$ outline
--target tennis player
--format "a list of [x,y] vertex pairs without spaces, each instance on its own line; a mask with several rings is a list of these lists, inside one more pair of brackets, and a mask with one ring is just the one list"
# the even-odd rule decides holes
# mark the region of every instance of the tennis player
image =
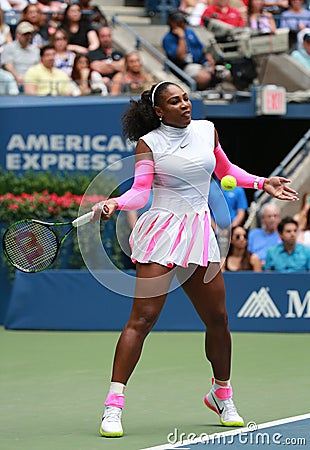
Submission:
[[[221,147],[214,125],[208,120],[191,120],[192,107],[188,94],[176,84],[164,81],[143,92],[139,101],[132,100],[122,118],[124,136],[137,143],[135,152],[136,158],[135,175],[132,187],[120,197],[108,199],[93,206],[93,221],[108,218],[117,210],[136,210],[146,204],[153,186],[153,200],[151,208],[139,218],[131,234],[132,259],[136,264],[136,290],[130,317],[121,334],[117,344],[110,387],[105,403],[105,408],[100,428],[101,436],[118,437],[124,435],[121,420],[126,385],[139,359],[145,338],[154,326],[164,305],[172,276],[177,273],[183,288],[206,327],[205,352],[213,371],[212,387],[204,398],[205,405],[218,414],[220,422],[225,426],[244,426],[244,420],[238,413],[232,399],[233,392],[230,380],[231,358],[231,342],[225,300],[225,288],[220,266],[220,253],[211,225],[208,198],[211,176],[214,171],[219,179],[228,174],[237,178],[238,186],[263,190],[278,199],[287,200],[297,200],[296,191],[287,186],[289,180],[282,177],[263,178],[251,175],[230,162]],[[102,217],[102,207],[108,208],[108,214]]]

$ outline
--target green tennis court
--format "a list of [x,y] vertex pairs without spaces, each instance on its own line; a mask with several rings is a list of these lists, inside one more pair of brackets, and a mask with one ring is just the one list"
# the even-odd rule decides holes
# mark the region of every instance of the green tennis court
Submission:
[[[50,332],[8,331],[0,328],[1,359],[0,368],[0,448],[4,450],[94,450],[104,449],[137,450],[167,443],[167,435],[174,432],[181,433],[210,434],[226,431],[219,423],[215,414],[205,408],[202,398],[210,386],[211,370],[203,355],[203,332],[153,332],[146,341],[142,358],[127,389],[125,410],[123,417],[125,436],[119,439],[104,439],[99,436],[98,429],[104,401],[109,382],[112,357],[119,332]],[[233,374],[234,400],[246,423],[254,421],[258,424],[309,412],[309,381],[310,361],[309,354],[310,334],[233,333]]]

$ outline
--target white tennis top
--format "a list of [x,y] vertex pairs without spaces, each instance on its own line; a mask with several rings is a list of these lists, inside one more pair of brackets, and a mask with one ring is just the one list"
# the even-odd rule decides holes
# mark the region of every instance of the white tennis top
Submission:
[[210,212],[208,205],[208,197],[211,178],[215,165],[214,146],[214,124],[205,120],[194,120],[185,128],[174,128],[163,124],[158,128],[140,138],[146,143],[153,153],[154,164],[153,201],[150,209],[139,218],[132,232],[130,239],[133,261],[144,263],[153,261],[168,267],[178,266],[187,267],[189,263],[207,267],[208,261],[220,262],[220,255],[216,239],[211,226]]

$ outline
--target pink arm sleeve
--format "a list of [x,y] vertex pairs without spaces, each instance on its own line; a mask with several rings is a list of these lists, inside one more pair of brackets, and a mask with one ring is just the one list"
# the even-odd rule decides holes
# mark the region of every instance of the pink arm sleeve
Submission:
[[215,156],[216,160],[215,172],[216,176],[220,179],[227,175],[231,175],[235,177],[237,181],[237,185],[244,188],[251,188],[258,189],[262,190],[264,184],[265,178],[256,176],[249,173],[235,165],[231,163],[221,147],[219,142],[214,151]]
[[136,163],[135,168],[134,182],[131,188],[119,197],[113,198],[118,204],[118,210],[135,210],[141,208],[146,205],[149,198],[154,176],[154,162],[150,160],[141,160]]

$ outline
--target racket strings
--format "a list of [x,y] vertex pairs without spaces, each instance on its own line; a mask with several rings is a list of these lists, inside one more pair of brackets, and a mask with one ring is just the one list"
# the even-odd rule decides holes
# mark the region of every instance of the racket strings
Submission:
[[43,270],[52,264],[58,252],[59,245],[58,240],[54,232],[47,226],[30,221],[21,221],[8,229],[4,237],[4,245],[6,254],[13,265],[21,270],[28,272],[34,272]]

